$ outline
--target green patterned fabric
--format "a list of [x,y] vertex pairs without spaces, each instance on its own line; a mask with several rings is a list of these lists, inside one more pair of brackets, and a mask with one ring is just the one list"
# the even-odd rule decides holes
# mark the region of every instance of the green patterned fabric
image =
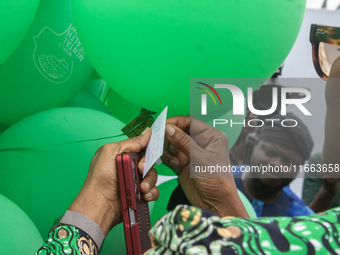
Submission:
[[[324,213],[307,216],[293,217],[264,217],[256,219],[251,219],[227,217],[221,219],[209,211],[190,206],[179,205],[171,212],[158,221],[150,231],[152,247],[146,254],[151,255],[193,254],[197,255],[210,254],[214,255],[235,254],[241,255],[246,254],[287,255],[340,254],[340,207],[332,209]],[[59,226],[51,230],[46,241],[35,255],[51,254],[58,255],[70,254],[89,255],[98,254],[96,245],[86,233],[74,226]]]
[[221,219],[212,213],[195,207],[181,205],[157,222],[150,232],[153,248],[147,253],[152,255],[161,254],[248,254],[281,254],[279,255],[287,254],[291,255],[298,254],[340,254],[340,240],[339,236],[340,230],[340,208],[336,208],[328,211],[326,213],[307,216],[293,217],[266,217],[255,219],[234,218],[230,217]]
[[94,255],[98,254],[96,245],[90,237],[84,232],[76,227],[63,225],[55,228],[51,230],[49,234],[47,239],[42,247],[38,251],[35,255],[48,255],[52,254],[59,255],[66,255],[70,254],[75,255]]

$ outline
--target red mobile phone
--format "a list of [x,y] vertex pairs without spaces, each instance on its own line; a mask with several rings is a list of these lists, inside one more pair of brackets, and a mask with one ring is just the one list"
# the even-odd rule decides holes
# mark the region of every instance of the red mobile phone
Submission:
[[142,180],[142,174],[139,173],[138,168],[138,163],[142,155],[135,153],[130,154],[123,154],[116,157],[121,202],[122,208],[124,230],[126,245],[127,255],[141,255],[149,249],[151,248],[151,242],[149,238],[148,233],[151,227],[148,203],[144,199],[140,189],[140,184]]

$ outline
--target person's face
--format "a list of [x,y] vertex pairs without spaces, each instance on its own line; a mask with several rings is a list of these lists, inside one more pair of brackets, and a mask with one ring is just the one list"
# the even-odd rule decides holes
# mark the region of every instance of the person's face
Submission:
[[[254,148],[250,161],[250,166],[259,166],[275,167],[280,170],[279,172],[263,173],[256,174],[256,177],[260,178],[259,182],[260,181],[264,184],[271,187],[283,187],[291,182],[296,176],[299,171],[299,167],[303,162],[303,158],[295,151],[283,145],[278,144],[270,142],[263,141],[259,141],[257,145]],[[282,169],[285,168],[285,170],[290,169],[285,173]]]

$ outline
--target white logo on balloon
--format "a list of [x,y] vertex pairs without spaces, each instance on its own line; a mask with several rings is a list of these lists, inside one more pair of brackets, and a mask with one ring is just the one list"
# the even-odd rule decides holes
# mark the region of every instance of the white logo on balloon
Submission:
[[38,35],[33,37],[35,44],[35,48],[33,52],[33,58],[35,65],[39,71],[45,78],[54,83],[62,83],[68,80],[72,74],[73,70],[74,61],[77,60],[80,62],[84,60],[85,54],[80,42],[75,28],[73,24],[70,24],[67,30],[60,34],[57,33],[48,27],[44,27],[39,33]]

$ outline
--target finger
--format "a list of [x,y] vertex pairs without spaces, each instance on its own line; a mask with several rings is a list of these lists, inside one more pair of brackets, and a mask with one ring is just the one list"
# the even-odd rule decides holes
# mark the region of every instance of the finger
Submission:
[[[186,158],[190,158],[190,148],[193,149],[192,154],[193,155],[199,156],[200,153],[204,153],[204,149],[203,149],[192,139],[191,139],[190,135],[185,132],[176,126],[175,126],[171,124],[166,124],[165,134],[167,138],[174,148],[177,149],[176,155],[179,160],[184,159],[182,160],[186,160]],[[181,151],[184,155],[180,154]],[[218,132],[220,132],[219,129]],[[173,147],[172,150],[174,150]]]
[[177,116],[175,117],[171,117],[167,119],[166,123],[169,124],[175,125],[188,134],[190,134],[190,125],[191,117],[189,116]]
[[158,187],[154,186],[156,187],[154,187],[149,191],[151,192],[149,192],[143,196],[146,201],[156,201],[159,197],[159,191]]
[[176,116],[178,117],[174,117],[168,118],[166,123],[169,124],[176,126],[182,130],[186,133],[192,135],[199,134],[206,131],[210,133],[213,129],[210,125],[203,121],[193,117],[189,116]]
[[173,146],[177,149],[181,151],[188,157],[190,157],[190,141],[191,139],[189,134],[188,134],[178,127],[174,125],[170,124],[166,124],[165,133],[166,137]]
[[145,162],[145,155],[143,155],[143,156],[140,160],[138,164],[138,171],[142,174],[143,174]]
[[129,139],[117,143],[118,147],[116,155],[117,154],[128,153],[139,152],[145,148],[149,141],[151,134],[151,130],[150,128],[146,128],[140,136],[133,137]]
[[165,136],[164,143],[164,148],[168,150],[173,154],[176,155],[177,151],[178,151],[169,141]]
[[161,158],[163,163],[171,167],[172,168],[174,168],[178,167],[180,163],[178,158],[167,150],[168,149],[164,149],[163,152],[163,154]]
[[164,149],[162,157],[163,163],[171,167],[178,176],[190,163],[190,159],[183,153],[179,151],[177,152],[176,156],[171,153],[168,150]]
[[143,180],[140,185],[140,190],[141,188],[142,193],[146,194],[151,191],[154,187],[157,181],[158,176],[157,172],[155,168],[151,168],[149,172],[147,174]]

